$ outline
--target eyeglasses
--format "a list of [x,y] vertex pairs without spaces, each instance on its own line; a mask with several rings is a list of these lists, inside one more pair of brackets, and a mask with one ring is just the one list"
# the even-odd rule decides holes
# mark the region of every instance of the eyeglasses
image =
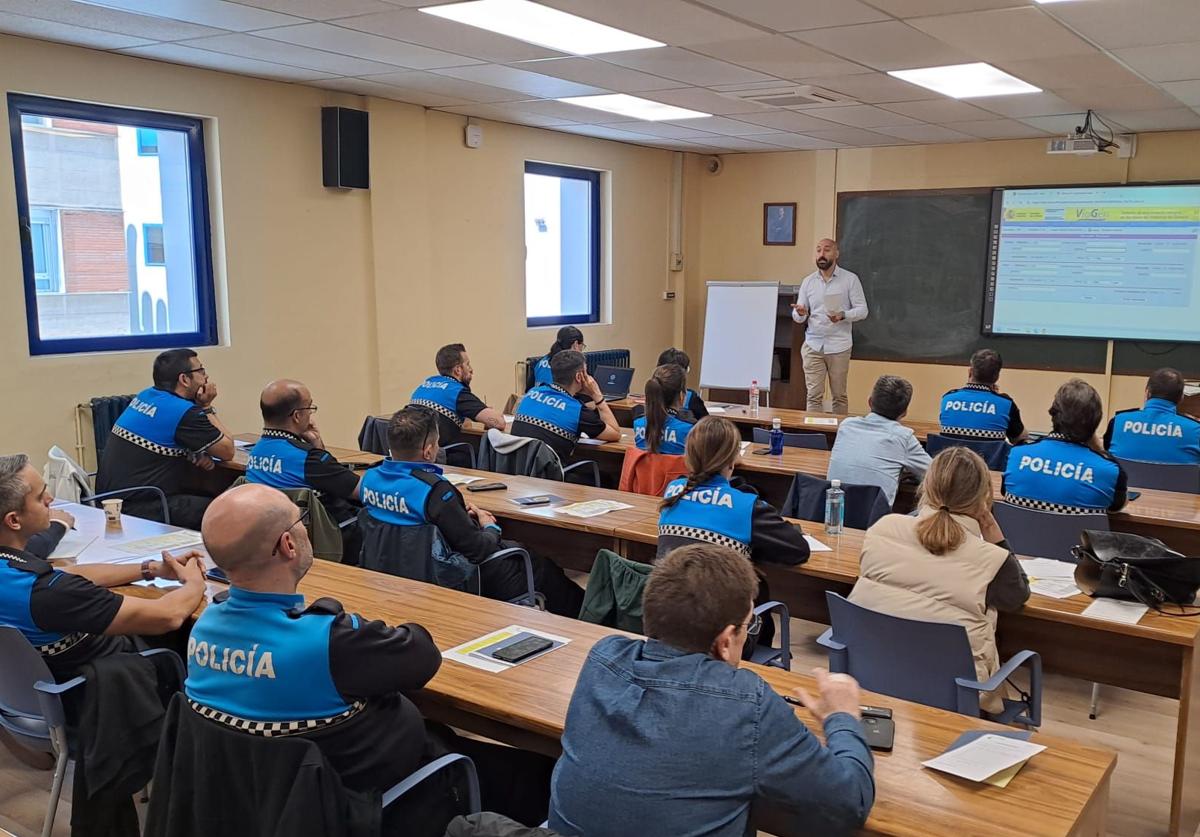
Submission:
[[281,532],[275,541],[275,545],[271,553],[272,556],[277,555],[282,545],[282,537],[290,532],[296,525],[304,523],[309,517],[310,513],[310,508],[305,508],[298,519]]
[[738,627],[744,628],[748,637],[755,637],[760,633],[762,626],[762,618],[760,614],[754,613],[749,621],[743,624],[739,624]]
[[298,408],[292,412],[294,413],[308,411],[313,413],[317,412],[319,408],[314,404],[307,406]]
[[206,372],[206,368],[202,366],[193,369],[189,369],[187,373],[189,375]]

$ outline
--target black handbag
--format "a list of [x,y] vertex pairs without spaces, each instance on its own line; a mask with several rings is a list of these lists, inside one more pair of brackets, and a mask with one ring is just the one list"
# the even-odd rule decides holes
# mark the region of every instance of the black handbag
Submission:
[[1082,591],[1090,596],[1135,600],[1157,611],[1177,615],[1200,615],[1200,608],[1192,612],[1183,610],[1184,606],[1193,605],[1200,585],[1200,558],[1188,557],[1170,549],[1157,539],[1121,532],[1085,530],[1081,533],[1081,544],[1071,549],[1078,562],[1075,571],[1075,583]]

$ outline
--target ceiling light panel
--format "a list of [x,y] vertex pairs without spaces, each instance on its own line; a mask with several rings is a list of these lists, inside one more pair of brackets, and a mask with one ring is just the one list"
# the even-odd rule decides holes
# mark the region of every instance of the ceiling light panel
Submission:
[[709,117],[711,114],[700,112],[624,94],[598,95],[560,98],[556,101],[579,106],[599,110],[648,121],[683,120]]
[[954,98],[973,98],[1042,92],[1040,89],[986,63],[970,63],[935,67],[889,71],[888,75]]

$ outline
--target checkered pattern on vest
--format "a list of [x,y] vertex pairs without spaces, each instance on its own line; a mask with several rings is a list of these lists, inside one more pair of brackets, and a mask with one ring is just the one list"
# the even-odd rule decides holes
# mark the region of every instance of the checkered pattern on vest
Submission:
[[1098,508],[1070,506],[1045,501],[1019,497],[1009,494],[1004,494],[1003,501],[1009,504],[1039,511],[1070,515],[1083,515],[1104,514],[1107,510]]
[[452,421],[457,427],[461,428],[464,423],[464,419],[455,412],[438,403],[431,400],[421,399],[415,399],[411,404],[423,407],[434,411]]
[[191,708],[203,717],[239,731],[266,737],[278,737],[299,734],[330,726],[345,720],[359,713],[367,704],[363,701],[356,701],[346,711],[327,718],[269,722],[244,719],[187,699]]
[[515,420],[520,422],[529,424],[551,432],[573,442],[577,442],[579,435],[570,432],[561,427],[549,422],[536,418],[524,415],[518,415]]
[[984,430],[980,429],[949,427],[941,427],[941,434],[947,435],[984,440],[988,441],[1003,440],[1007,438],[1005,431]]
[[187,455],[187,451],[181,448],[164,446],[144,438],[120,426],[114,425],[111,433],[138,446],[160,455],[172,457],[183,457]]
[[35,647],[38,652],[44,656],[54,656],[66,652],[85,639],[89,634],[77,632],[65,636],[55,642],[45,645]]
[[678,537],[707,542],[729,548],[749,557],[751,553],[750,546],[725,535],[701,528],[667,524],[659,526],[659,535],[667,537]]

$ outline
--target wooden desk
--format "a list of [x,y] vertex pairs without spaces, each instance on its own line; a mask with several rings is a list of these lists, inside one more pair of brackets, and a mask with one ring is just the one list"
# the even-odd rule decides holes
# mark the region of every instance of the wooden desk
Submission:
[[[318,561],[300,586],[308,599],[333,595],[349,609],[394,623],[416,621],[427,627],[442,650],[507,625],[521,624],[566,636],[573,640],[563,648],[498,675],[448,661],[416,699],[427,716],[485,736],[557,756],[568,702],[588,649],[613,630],[401,579]],[[876,753],[877,800],[865,834],[961,836],[986,832],[990,835],[1034,835],[1103,834],[1113,754],[1040,734],[1033,739],[1050,748],[1029,762],[1005,790],[962,782],[920,767],[920,762],[939,753],[965,729],[998,728],[988,722],[870,694],[864,699],[893,708],[896,725],[895,749],[889,754]],[[799,686],[812,689],[811,677],[779,670],[754,667],[775,690],[786,693]],[[774,815],[758,824],[788,835],[786,818]],[[797,710],[802,720],[816,728],[807,711]]]

